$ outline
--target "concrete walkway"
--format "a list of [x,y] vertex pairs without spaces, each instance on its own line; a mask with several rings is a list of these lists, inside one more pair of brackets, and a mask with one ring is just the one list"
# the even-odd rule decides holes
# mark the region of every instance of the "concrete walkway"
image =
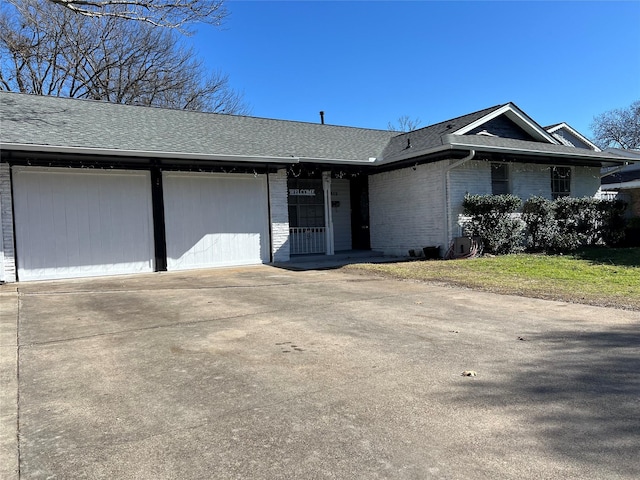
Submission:
[[[261,266],[244,268],[6,285],[0,287],[0,369],[1,389],[0,479],[123,479],[540,479],[640,479],[640,313],[489,294],[429,284],[396,281],[332,270],[297,271]],[[475,377],[460,376],[465,369],[477,372]]]

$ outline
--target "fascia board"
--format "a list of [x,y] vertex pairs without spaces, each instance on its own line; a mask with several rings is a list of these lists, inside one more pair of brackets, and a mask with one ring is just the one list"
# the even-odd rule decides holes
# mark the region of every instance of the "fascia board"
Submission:
[[93,148],[89,147],[77,147],[46,145],[9,143],[0,143],[0,150],[22,151],[48,153],[76,154],[87,155],[121,157],[150,158],[164,158],[190,160],[201,160],[264,163],[299,163],[299,158],[294,156],[286,157],[218,154],[190,153],[177,152],[147,151]]
[[511,104],[507,104],[452,133],[454,135],[463,135],[489,121],[503,114],[505,114],[517,124],[525,129],[526,131],[534,136],[553,144],[559,144],[559,142],[551,135],[542,128],[533,122],[522,112]]
[[572,158],[596,162],[602,164],[606,162],[609,166],[625,165],[628,161],[618,157],[606,156],[600,156],[594,157],[591,151],[592,155],[581,154],[577,148],[575,152],[553,152],[542,150],[508,147],[480,145],[475,145],[471,143],[455,143],[455,141],[449,144],[457,149],[472,149],[478,152],[501,153],[520,154],[534,156]]
[[[420,150],[410,151],[399,156],[395,157],[391,160],[381,158],[377,160],[374,164],[376,166],[386,165],[407,160],[413,158],[417,158],[436,153],[438,153],[449,150],[453,150],[453,146],[450,144],[447,144],[438,146]],[[463,150],[469,150],[473,147],[464,146],[460,148]]]
[[328,164],[347,165],[351,166],[358,165],[372,165],[376,163],[377,159],[373,157],[368,158],[366,161],[360,160],[333,159],[326,158],[304,157],[296,157],[299,159],[299,163],[319,163]]

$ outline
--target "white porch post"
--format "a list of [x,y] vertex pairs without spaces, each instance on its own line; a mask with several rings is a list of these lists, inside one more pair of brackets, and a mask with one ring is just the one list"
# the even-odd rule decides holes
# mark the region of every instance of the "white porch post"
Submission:
[[322,174],[324,198],[324,210],[326,230],[325,229],[326,241],[326,255],[334,255],[334,235],[333,230],[332,209],[331,172],[323,172]]

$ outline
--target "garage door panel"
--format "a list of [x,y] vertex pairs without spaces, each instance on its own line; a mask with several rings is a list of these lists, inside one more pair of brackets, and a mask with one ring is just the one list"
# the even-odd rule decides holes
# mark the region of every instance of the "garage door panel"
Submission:
[[268,213],[266,201],[266,177],[262,175],[194,174],[171,172],[164,172],[163,182],[167,252],[167,270],[174,270],[263,263],[268,261],[269,244],[268,227]]
[[18,272],[20,280],[52,279],[129,273],[154,271],[153,237],[149,172],[127,171],[91,171],[76,169],[42,169],[31,167],[15,167],[13,172]]

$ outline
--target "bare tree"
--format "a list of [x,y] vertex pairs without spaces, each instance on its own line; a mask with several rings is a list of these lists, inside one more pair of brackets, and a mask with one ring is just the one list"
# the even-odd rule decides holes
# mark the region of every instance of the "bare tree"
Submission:
[[421,121],[418,117],[411,119],[408,115],[404,115],[397,118],[395,125],[391,122],[388,123],[388,130],[392,132],[407,132],[415,130],[419,127]]
[[201,61],[196,58],[192,50],[183,46],[177,33],[168,29],[158,29],[146,23],[123,21],[117,18],[78,17],[69,10],[60,9],[51,3],[34,0],[25,0],[15,9],[0,7],[0,89],[34,94],[96,99],[117,103],[134,104],[226,113],[247,113],[247,108],[240,94],[230,87],[228,77],[220,72],[207,73]]
[[596,116],[591,124],[591,128],[594,133],[594,141],[602,148],[613,147],[617,147],[625,149],[640,149],[640,100],[632,103],[628,108],[622,109],[615,109]]
[[[218,27],[228,14],[224,4],[224,0],[46,0],[49,2],[79,15],[96,18],[115,18],[143,22],[151,25],[177,29],[187,33],[187,27],[194,23],[207,23]],[[19,6],[24,0],[7,0]]]

